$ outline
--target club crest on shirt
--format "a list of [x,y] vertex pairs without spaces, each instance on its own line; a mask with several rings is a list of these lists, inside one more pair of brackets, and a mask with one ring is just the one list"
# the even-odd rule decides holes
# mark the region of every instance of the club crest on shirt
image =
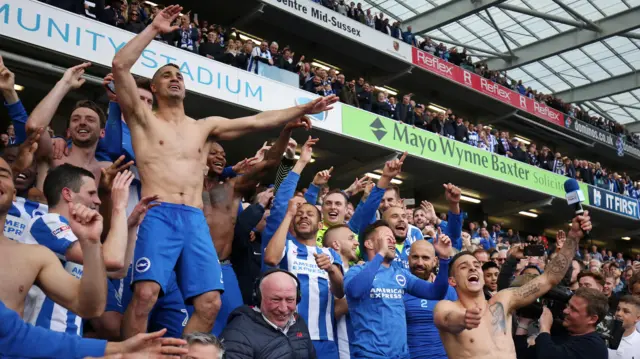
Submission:
[[401,286],[404,287],[406,284],[406,279],[404,275],[398,274],[395,278],[397,283]]

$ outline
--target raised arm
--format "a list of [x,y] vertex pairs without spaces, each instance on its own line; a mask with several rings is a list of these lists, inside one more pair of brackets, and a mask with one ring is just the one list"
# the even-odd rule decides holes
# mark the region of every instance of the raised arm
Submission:
[[178,29],[178,26],[171,26],[172,22],[179,16],[182,7],[176,5],[172,5],[165,8],[156,15],[152,24],[146,27],[143,31],[128,42],[121,50],[117,52],[112,62],[112,68],[115,86],[119,104],[128,122],[129,126],[140,124],[144,125],[147,116],[150,112],[149,108],[142,103],[139,99],[137,88],[134,78],[131,73],[131,69],[142,54],[144,50],[152,41],[157,35],[169,33]]
[[203,123],[209,133],[217,139],[228,140],[235,139],[249,133],[279,127],[303,117],[305,122],[311,127],[311,121],[303,116],[315,114],[330,110],[334,107],[330,106],[339,100],[335,95],[318,98],[306,104],[279,110],[264,111],[256,115],[230,120],[222,117],[208,117]]
[[238,178],[235,183],[234,188],[235,192],[241,194],[245,194],[249,191],[254,190],[258,182],[271,170],[276,168],[280,163],[280,162],[289,142],[293,129],[308,126],[302,119],[298,119],[298,121],[288,123],[281,132],[280,135],[276,141],[265,154],[263,160],[254,165],[247,174]]
[[286,244],[287,234],[299,206],[305,203],[304,199],[298,197],[294,197],[289,200],[287,211],[285,216],[266,248],[263,256],[265,265],[272,266],[278,266],[283,258]]
[[158,203],[152,203],[158,200],[158,196],[148,196],[142,198],[135,207],[127,219],[127,243],[124,258],[124,266],[118,271],[108,273],[109,278],[117,279],[121,279],[125,277],[134,255],[135,245],[137,241],[137,234],[139,226],[144,218],[144,217],[149,209],[161,204]]
[[[26,128],[27,133],[31,133],[41,128],[46,128],[50,123],[64,97],[72,90],[80,88],[84,84],[85,80],[82,76],[91,63],[86,62],[70,68],[66,70],[61,80],[58,81],[54,87],[32,112],[27,121]],[[47,130],[40,136],[38,153],[38,157],[50,158],[52,154],[52,145],[51,138]]]
[[102,227],[102,219],[98,213],[83,206],[69,204],[71,214],[70,223],[75,229],[80,227],[75,225],[81,223],[82,230],[76,230],[85,261],[82,278],[78,280],[65,271],[57,257],[53,253],[44,251],[43,258],[43,265],[37,279],[37,285],[55,302],[84,318],[98,317],[105,311],[107,290],[106,273],[100,240],[100,234]]
[[26,111],[15,89],[15,76],[4,64],[2,57],[0,55],[0,94],[3,97],[15,130],[15,143],[18,144],[22,143],[26,137],[26,131],[25,129],[28,116]]
[[441,300],[446,296],[448,289],[448,270],[449,260],[452,255],[452,244],[450,239],[445,235],[440,235],[438,239],[434,244],[435,250],[439,258],[440,267],[434,283],[422,280],[407,271],[407,284],[408,282],[407,292],[417,297],[432,300]]
[[503,298],[497,299],[506,304],[507,311],[511,311],[525,306],[531,303],[546,293],[560,282],[566,273],[571,264],[580,240],[584,236],[584,232],[590,231],[592,227],[588,211],[572,219],[572,225],[563,248],[558,253],[545,268],[545,272],[525,285],[516,289],[503,291],[497,294]]

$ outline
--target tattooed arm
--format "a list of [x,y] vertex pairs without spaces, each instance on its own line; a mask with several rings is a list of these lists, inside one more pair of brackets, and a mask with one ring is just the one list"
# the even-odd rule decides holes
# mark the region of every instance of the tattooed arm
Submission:
[[499,292],[500,298],[495,298],[506,304],[505,307],[507,313],[519,308],[523,307],[531,303],[546,293],[560,282],[571,265],[574,256],[580,239],[584,236],[583,232],[590,231],[592,227],[588,211],[585,211],[583,215],[574,218],[564,246],[551,262],[548,263],[543,274],[532,280],[525,285],[516,289],[512,289]]

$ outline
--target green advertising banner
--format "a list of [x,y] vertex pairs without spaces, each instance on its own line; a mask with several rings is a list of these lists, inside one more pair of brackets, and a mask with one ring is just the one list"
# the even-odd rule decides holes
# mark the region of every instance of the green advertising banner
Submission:
[[[564,184],[566,177],[517,161],[453,140],[381,116],[348,106],[343,105],[342,126],[343,134],[372,143],[381,145],[394,150],[405,151],[412,155],[477,174],[553,196],[565,198]],[[588,202],[588,188],[586,184],[580,183],[581,188]]]

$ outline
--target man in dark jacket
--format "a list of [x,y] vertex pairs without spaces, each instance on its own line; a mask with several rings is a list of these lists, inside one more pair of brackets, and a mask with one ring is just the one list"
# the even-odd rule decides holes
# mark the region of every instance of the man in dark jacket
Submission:
[[351,80],[340,92],[339,97],[341,102],[355,107],[359,107],[359,102],[356,94],[355,81]]
[[260,193],[256,197],[256,202],[245,209],[238,216],[234,231],[234,237],[232,251],[230,259],[237,277],[244,304],[251,305],[252,301],[253,284],[259,276],[262,262],[261,233],[264,228],[266,218],[270,212],[266,210],[273,196],[273,188]]
[[303,318],[296,313],[296,308],[299,298],[298,280],[291,274],[283,270],[267,271],[258,286],[256,299],[259,303],[259,308],[244,306],[236,309],[230,314],[227,325],[220,336],[225,347],[227,359],[245,358],[262,359],[298,359],[316,358],[316,353],[310,337],[307,325]]
[[363,91],[361,92],[357,92],[357,99],[361,109],[368,111],[371,111],[373,98],[372,97],[372,90],[369,84],[365,83],[363,87]]
[[455,138],[457,141],[464,142],[466,143],[468,138],[468,128],[464,123],[463,119],[459,116],[456,121],[455,128]]
[[403,97],[402,103],[398,104],[396,107],[394,118],[398,121],[411,125],[414,125],[415,121],[414,120],[414,114],[413,116],[414,110],[411,104],[411,97],[408,95],[403,96]]

